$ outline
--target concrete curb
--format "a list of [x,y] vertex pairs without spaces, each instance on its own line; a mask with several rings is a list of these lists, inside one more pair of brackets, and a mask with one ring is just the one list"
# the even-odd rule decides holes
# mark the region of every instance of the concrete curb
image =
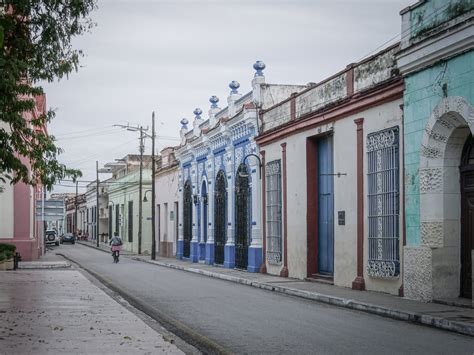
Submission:
[[193,273],[246,285],[253,287],[285,294],[349,309],[361,311],[401,321],[407,321],[422,325],[429,326],[466,335],[470,336],[474,336],[474,324],[471,325],[454,321],[444,318],[416,312],[404,311],[366,303],[360,301],[307,291],[255,281],[248,280],[240,277],[215,273],[210,271],[181,266],[159,261],[147,260],[137,257],[132,257],[133,260],[139,261],[169,268]]
[[47,269],[66,269],[71,268],[71,264],[66,262],[48,262],[34,261],[32,262],[20,262],[18,266],[19,271],[20,270],[28,270]]
[[[72,258],[61,253],[56,253],[56,254],[77,265],[91,275],[109,289],[118,294],[132,306],[136,308],[155,320],[170,332],[179,337],[184,341],[206,354],[229,354],[231,353],[212,340],[200,334],[176,319],[170,317],[161,311],[148,305],[148,303],[131,294],[118,286],[113,282],[100,274],[78,262]],[[94,245],[89,247],[97,249]]]

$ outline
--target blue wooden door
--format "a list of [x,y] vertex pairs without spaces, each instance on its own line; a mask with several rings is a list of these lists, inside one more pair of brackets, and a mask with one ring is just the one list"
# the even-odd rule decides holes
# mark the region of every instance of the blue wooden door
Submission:
[[333,154],[332,137],[329,136],[318,140],[318,273],[326,275],[333,275],[334,265],[334,231],[333,226],[334,206],[333,197],[334,193],[333,188]]

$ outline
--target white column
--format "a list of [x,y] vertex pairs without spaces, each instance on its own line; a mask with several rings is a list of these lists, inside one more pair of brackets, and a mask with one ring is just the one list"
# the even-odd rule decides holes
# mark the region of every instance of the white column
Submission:
[[227,219],[228,223],[227,228],[227,240],[226,245],[234,245],[234,232],[235,228],[234,223],[234,201],[235,181],[233,159],[233,146],[226,147],[226,152],[224,156],[226,169],[227,189]]
[[215,199],[214,195],[215,187],[214,188],[216,172],[215,170],[214,155],[208,157],[207,164],[211,166],[208,170],[208,187],[207,185],[208,193],[208,225],[205,227],[208,228],[207,241],[209,243],[214,243],[214,207]]
[[179,242],[184,240],[183,233],[183,198],[184,190],[183,192],[184,185],[183,180],[184,182],[184,170],[180,168],[180,173],[178,177],[178,198],[179,202],[178,209],[178,238]]
[[197,227],[198,223],[197,206],[194,202],[194,195],[198,195],[199,187],[198,175],[197,170],[198,166],[196,161],[193,161],[192,165],[191,166],[191,182],[193,186],[192,189],[193,198],[192,203],[193,206],[192,211],[192,224],[193,222],[192,231],[192,242],[198,242],[198,231]]
[[[248,160],[251,172],[251,227],[252,238],[251,245],[253,247],[257,247],[262,248],[261,226],[260,228],[261,220],[261,208],[262,210],[261,201],[261,181],[259,175],[259,165],[258,161],[255,157],[251,156]],[[251,143],[251,151],[255,151],[255,154],[259,155],[258,154],[255,143]]]

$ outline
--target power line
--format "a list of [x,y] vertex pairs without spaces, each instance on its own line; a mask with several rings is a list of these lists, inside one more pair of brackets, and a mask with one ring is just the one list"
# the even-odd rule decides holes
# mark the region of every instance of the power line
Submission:
[[[418,24],[413,24],[408,28],[404,31],[399,33],[383,43],[367,54],[360,58],[360,59],[356,61],[359,62],[368,57],[372,54],[376,52],[381,48],[385,47],[386,45],[399,37],[400,37],[400,41],[401,40],[405,38],[409,35],[411,34],[411,30],[417,25],[420,25]],[[448,3],[441,7],[425,18],[422,20],[425,21],[433,16],[439,14],[437,13],[443,10],[444,10],[450,6],[450,2],[446,2]]]

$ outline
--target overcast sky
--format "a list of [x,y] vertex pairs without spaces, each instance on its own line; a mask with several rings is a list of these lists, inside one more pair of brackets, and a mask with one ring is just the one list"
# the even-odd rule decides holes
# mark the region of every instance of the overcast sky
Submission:
[[[101,165],[118,158],[138,152],[138,134],[118,128],[113,128],[113,124],[125,124],[151,126],[151,111],[156,110],[158,149],[179,143],[179,138],[180,119],[186,117],[192,122],[194,108],[200,107],[207,118],[209,96],[216,95],[220,98],[220,107],[224,107],[229,93],[228,83],[234,79],[240,82],[242,95],[249,91],[254,72],[252,65],[257,60],[263,60],[267,66],[264,72],[267,83],[300,84],[319,81],[374,52],[398,40],[401,26],[400,11],[416,0],[348,0],[344,1],[324,0],[219,0],[214,1],[188,0],[99,0],[98,9],[91,15],[97,25],[91,33],[76,39],[73,44],[87,53],[79,72],[70,74],[69,79],[44,85],[48,106],[56,110],[57,116],[49,126],[49,132],[54,135],[65,152],[60,157],[60,161],[73,168],[80,168],[84,175],[83,180],[95,180],[95,160]],[[56,187],[55,192],[73,191],[71,182],[63,182],[63,186]],[[146,143],[148,154],[151,146],[149,139]]]

